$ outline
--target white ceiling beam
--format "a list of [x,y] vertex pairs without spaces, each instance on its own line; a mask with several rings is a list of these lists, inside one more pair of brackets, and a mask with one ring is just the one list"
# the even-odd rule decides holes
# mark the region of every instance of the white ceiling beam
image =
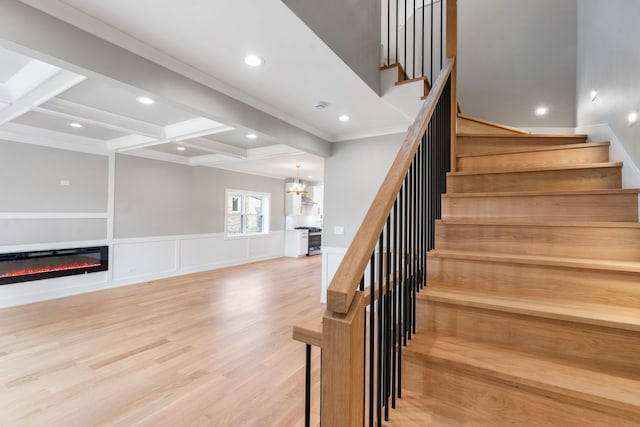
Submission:
[[[200,165],[222,163],[232,163],[239,162],[243,160],[254,160],[303,154],[301,151],[282,144],[279,144],[270,146],[255,148],[246,150],[246,157],[242,158],[225,154],[216,154],[190,157],[190,163],[194,165]],[[197,145],[193,148],[199,148]]]
[[6,123],[0,127],[0,139],[49,147],[83,152],[95,154],[108,154],[108,149],[104,141],[92,138],[85,137],[33,127],[16,123]]
[[192,119],[165,126],[165,138],[170,139],[181,140],[223,132],[236,129],[234,128],[203,117],[197,117]]
[[121,152],[162,144],[170,141],[169,140],[163,139],[157,139],[142,135],[133,134],[107,141],[107,147],[111,150]]
[[128,117],[58,98],[52,99],[46,104],[35,109],[35,111],[69,119],[76,120],[102,127],[131,134],[137,134],[147,136],[156,139],[166,139],[164,127],[155,125]]
[[290,146],[282,144],[276,144],[270,146],[260,147],[247,150],[248,152],[248,160],[265,159],[269,158],[303,154],[304,152]]
[[64,70],[60,70],[54,76],[23,96],[8,107],[0,110],[0,126],[22,115],[35,108],[86,79],[86,77],[81,75]]
[[13,101],[19,99],[33,90],[46,81],[51,78],[61,70],[60,68],[38,60],[32,59],[12,76],[6,83],[8,89],[13,97]]
[[[187,141],[180,141],[181,144],[189,147],[217,154],[223,154],[241,159],[248,157],[248,150],[243,148],[237,147],[219,142],[200,138],[195,138]],[[197,145],[191,142],[197,142]]]
[[194,166],[201,165],[208,165],[220,163],[226,163],[240,161],[240,159],[230,156],[223,154],[212,154],[206,155],[196,156],[189,158],[189,163]]

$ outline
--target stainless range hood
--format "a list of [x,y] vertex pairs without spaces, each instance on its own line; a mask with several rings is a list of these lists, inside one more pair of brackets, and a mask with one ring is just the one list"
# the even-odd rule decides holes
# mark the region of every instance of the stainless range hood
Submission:
[[303,195],[305,194],[301,195],[301,203],[305,205],[310,205],[319,204],[307,195]]

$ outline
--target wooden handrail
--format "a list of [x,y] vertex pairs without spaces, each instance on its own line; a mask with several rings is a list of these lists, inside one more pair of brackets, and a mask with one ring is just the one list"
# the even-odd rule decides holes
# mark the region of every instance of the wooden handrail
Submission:
[[330,312],[346,314],[349,310],[360,280],[377,242],[379,234],[382,230],[416,152],[429,122],[455,64],[455,57],[447,59],[416,118],[410,127],[398,153],[364,219],[346,253],[327,291],[327,308]]

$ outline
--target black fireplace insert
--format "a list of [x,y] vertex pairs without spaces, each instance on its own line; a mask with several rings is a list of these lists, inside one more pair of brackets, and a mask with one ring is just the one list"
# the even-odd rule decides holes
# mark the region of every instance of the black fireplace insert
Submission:
[[90,273],[108,270],[108,246],[35,251],[0,254],[0,285],[65,276]]

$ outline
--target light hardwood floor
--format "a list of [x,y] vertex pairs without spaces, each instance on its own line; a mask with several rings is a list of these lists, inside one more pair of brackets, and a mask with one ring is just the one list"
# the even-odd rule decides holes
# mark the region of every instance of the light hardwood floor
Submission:
[[[297,259],[285,258],[135,285],[18,307],[0,310],[0,426],[132,426],[294,426],[303,425],[305,345],[291,339],[292,326],[321,316],[325,307],[318,302],[321,279],[321,256]],[[313,355],[312,425],[317,425],[319,417],[319,350],[315,347]]]

